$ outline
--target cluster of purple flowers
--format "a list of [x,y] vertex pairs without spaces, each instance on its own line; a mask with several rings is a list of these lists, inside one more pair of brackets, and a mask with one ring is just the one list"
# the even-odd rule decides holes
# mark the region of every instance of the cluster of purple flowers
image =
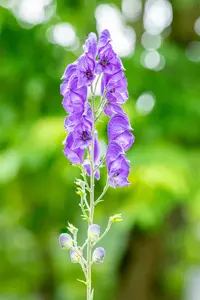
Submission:
[[[61,85],[61,93],[64,97],[62,103],[65,110],[69,114],[65,120],[65,129],[69,132],[65,142],[64,153],[73,164],[82,164],[90,177],[90,161],[85,157],[86,149],[92,144],[92,132],[95,120],[95,116],[92,112],[90,104],[87,99],[88,88],[94,81],[97,76],[101,75],[101,90],[102,96],[105,100],[103,107],[105,114],[110,117],[108,128],[108,135],[109,143],[106,154],[106,163],[108,171],[109,183],[111,187],[121,186],[125,186],[129,184],[127,177],[130,171],[129,162],[125,156],[125,152],[130,148],[134,141],[134,137],[130,131],[132,130],[127,116],[123,111],[121,106],[128,100],[127,83],[125,76],[123,72],[124,68],[120,59],[114,51],[111,44],[111,39],[109,31],[105,30],[101,33],[98,43],[95,33],[90,33],[84,45],[84,53],[72,64],[67,67],[62,78],[63,82]],[[100,162],[100,147],[96,131],[94,146],[94,160],[96,167]],[[100,173],[97,168],[95,176],[98,180],[100,177]]]

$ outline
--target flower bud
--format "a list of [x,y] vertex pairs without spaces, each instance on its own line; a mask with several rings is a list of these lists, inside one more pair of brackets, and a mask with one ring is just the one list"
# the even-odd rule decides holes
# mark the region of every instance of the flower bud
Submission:
[[123,220],[122,215],[123,214],[117,214],[111,217],[110,218],[110,222],[112,223],[119,222]]
[[[80,261],[80,256],[81,255],[80,251],[76,248],[74,251],[74,249],[70,249],[70,256],[72,263],[79,263]],[[80,255],[78,254],[80,253]]]
[[73,245],[73,241],[71,236],[70,235],[66,233],[62,233],[59,237],[60,246],[65,249],[69,250]]
[[92,242],[96,242],[99,238],[100,234],[100,228],[97,224],[93,224],[89,226],[88,231],[88,236]]
[[103,263],[105,255],[105,251],[104,248],[100,247],[99,247],[95,249],[93,253],[92,259],[94,263]]

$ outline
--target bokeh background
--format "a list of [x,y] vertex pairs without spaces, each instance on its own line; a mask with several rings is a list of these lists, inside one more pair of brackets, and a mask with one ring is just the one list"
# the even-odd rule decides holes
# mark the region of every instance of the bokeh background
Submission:
[[[65,230],[68,221],[79,227],[79,240],[83,243],[86,225],[80,218],[79,199],[74,190],[74,179],[80,175],[78,169],[72,167],[62,153],[63,143],[66,133],[63,128],[63,121],[66,115],[61,105],[62,98],[59,94],[60,79],[67,64],[73,62],[82,51],[82,44],[90,31],[98,32],[107,27],[112,34],[114,47],[123,60],[129,85],[130,98],[124,108],[130,117],[137,141],[128,153],[132,168],[130,177],[131,185],[123,189],[110,189],[104,199],[97,207],[95,220],[104,228],[110,215],[123,212],[125,221],[114,225],[110,233],[101,244],[107,251],[105,263],[94,267],[95,300],[200,300],[200,37],[200,0],[117,0],[113,1],[75,0],[0,0],[0,207],[0,300],[74,300],[85,299],[85,287],[75,279],[84,279],[79,266],[71,264],[67,252],[61,251],[58,244],[58,235]],[[101,136],[101,143],[104,150],[107,141],[106,132],[107,118],[97,125]],[[100,194],[105,182],[105,171],[96,186],[96,195]]]

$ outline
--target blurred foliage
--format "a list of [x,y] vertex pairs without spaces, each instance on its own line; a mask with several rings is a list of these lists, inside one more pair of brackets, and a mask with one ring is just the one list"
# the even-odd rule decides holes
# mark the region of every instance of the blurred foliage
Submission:
[[[66,134],[63,128],[65,113],[62,107],[59,92],[60,78],[66,65],[74,61],[81,51],[81,47],[74,51],[48,42],[46,32],[49,27],[63,21],[73,24],[81,45],[89,31],[96,31],[94,12],[100,1],[62,1],[58,0],[56,13],[50,20],[35,26],[28,26],[15,17],[11,10],[0,5],[0,179],[0,300],[49,300],[84,299],[84,287],[75,280],[82,277],[80,269],[75,265],[71,265],[67,253],[61,251],[58,244],[58,234],[66,230],[67,220],[80,228],[79,238],[83,242],[86,226],[80,219],[78,204],[79,199],[74,190],[74,180],[79,174],[78,169],[72,168],[62,153],[62,143]],[[103,202],[97,206],[96,220],[103,228],[111,214],[124,212],[124,222],[113,226],[112,232],[102,241],[107,253],[105,264],[94,267],[94,283],[96,300],[116,299],[119,266],[128,246],[128,238],[132,229],[136,225],[152,234],[160,229],[177,206],[181,207],[183,212],[184,226],[178,231],[168,231],[162,242],[166,252],[165,264],[160,266],[163,271],[160,280],[166,299],[181,299],[185,272],[192,266],[199,264],[200,214],[200,106],[199,102],[200,88],[199,80],[200,72],[199,64],[188,60],[185,54],[185,44],[191,40],[180,31],[182,25],[193,24],[200,13],[197,0],[177,0],[172,3],[174,11],[174,17],[171,34],[166,37],[159,51],[165,58],[166,64],[164,69],[159,72],[142,67],[140,57],[143,50],[140,41],[140,35],[143,30],[141,18],[135,23],[129,21],[129,26],[136,28],[137,42],[135,53],[123,59],[129,86],[130,98],[124,109],[129,113],[136,138],[135,144],[128,154],[132,167],[130,178],[131,184],[127,189],[109,190]],[[141,93],[152,91],[156,99],[155,108],[147,115],[139,115],[135,104]],[[106,143],[106,117],[99,126],[102,138],[102,143]],[[101,181],[96,184],[96,194],[100,194],[105,182],[105,173],[103,171]],[[117,0],[111,2],[121,10],[121,1]],[[179,258],[169,260],[172,254]],[[189,11],[185,20],[185,10]]]

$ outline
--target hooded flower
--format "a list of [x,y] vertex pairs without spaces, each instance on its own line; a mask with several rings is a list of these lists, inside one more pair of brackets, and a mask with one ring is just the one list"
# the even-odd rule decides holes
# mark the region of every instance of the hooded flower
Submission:
[[104,74],[101,83],[101,92],[103,95],[105,88],[106,90],[105,98],[107,99],[107,103],[105,107],[104,108],[104,113],[109,116],[111,116],[114,114],[123,114],[123,111],[120,105],[124,104],[128,98],[127,86],[127,82],[125,77],[122,71],[121,70],[116,73],[112,75]]
[[87,54],[83,54],[78,60],[77,67],[78,85],[79,88],[83,86],[89,86],[93,81],[95,77],[95,63],[94,59],[91,59]]
[[84,107],[87,97],[87,87],[85,86],[80,87],[82,88],[78,88],[77,83],[78,85],[78,78],[74,76],[72,76],[67,83],[65,80],[61,85],[61,93],[64,97],[64,98],[62,102],[64,109],[69,113],[73,113],[82,112],[84,111]]
[[121,146],[124,151],[127,151],[132,145],[134,141],[134,135],[129,131],[132,130],[128,118],[125,114],[122,115],[116,115],[111,118],[108,124],[108,136],[109,142],[114,141],[118,142]]
[[64,147],[63,151],[66,157],[70,160],[72,164],[82,164],[83,162],[84,154],[84,150],[79,148],[73,149],[74,138],[72,133],[69,133],[69,134],[66,139],[65,143],[65,147]]
[[100,36],[98,48],[98,60],[97,64],[96,69],[97,74],[103,73],[112,74],[120,70],[124,70],[121,60],[114,51],[111,44],[110,43],[111,39],[110,34],[108,30],[104,30],[101,34]]
[[125,156],[124,152],[121,146],[117,142],[113,141],[114,142],[109,143],[106,155],[106,163],[108,172],[109,182],[110,186],[114,188],[117,186],[122,187],[129,185],[128,176],[130,172],[130,168],[129,163]]
[[85,104],[85,106],[84,111],[74,113],[67,116],[64,123],[64,128],[65,126],[66,131],[70,132],[74,131],[75,127],[79,124],[81,123],[87,126],[88,125],[92,126],[92,113],[90,105],[87,101]]
[[61,80],[65,80],[66,85],[69,81],[71,77],[72,76],[76,74],[77,66],[77,62],[73,62],[75,63],[68,65],[64,72],[63,77],[62,75]]
[[[100,145],[98,140],[98,136],[97,131],[95,135],[94,146],[94,157],[95,167],[97,167],[99,165],[100,161]],[[87,174],[89,177],[91,174],[90,165],[90,161],[87,159],[86,159],[83,164]],[[100,172],[98,168],[95,173],[95,177],[98,181],[100,178]]]

